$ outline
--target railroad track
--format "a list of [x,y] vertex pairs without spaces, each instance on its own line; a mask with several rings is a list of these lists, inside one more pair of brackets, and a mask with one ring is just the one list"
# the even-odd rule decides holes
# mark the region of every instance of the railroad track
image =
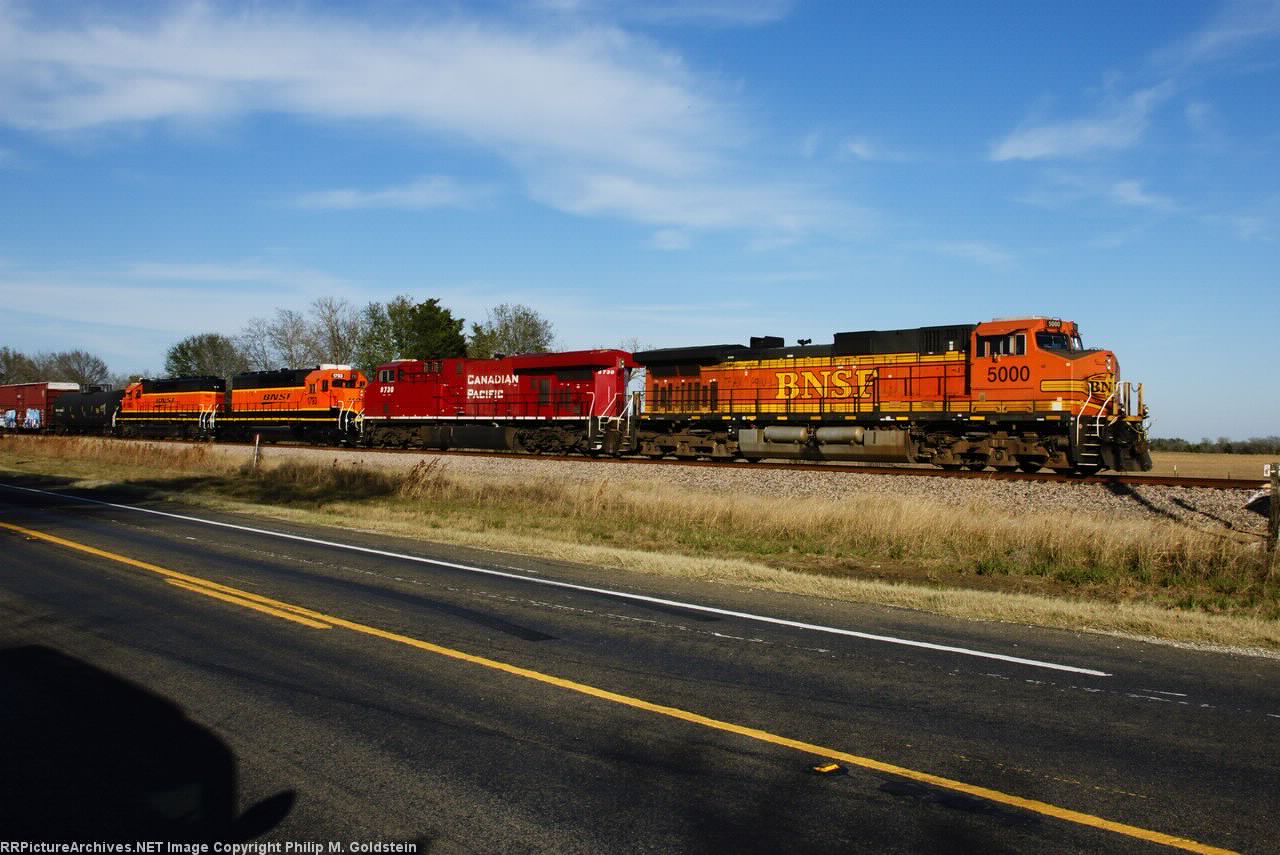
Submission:
[[758,462],[664,458],[656,460],[638,457],[591,457],[579,455],[521,454],[497,451],[372,448],[351,449],[367,453],[448,457],[455,456],[577,462],[612,465],[671,466],[750,469],[755,472],[769,470],[985,480],[1057,483],[1069,485],[1097,485],[1121,488],[1136,486],[1167,486],[1232,490],[1257,490],[1262,479],[1244,479],[1174,476],[1106,472],[1088,476],[1043,472],[1033,473],[992,470],[947,470],[925,465],[874,466],[850,463],[819,463],[788,461],[762,461]]
[[[522,454],[498,451],[376,448],[325,446],[289,442],[267,444],[297,448],[322,448],[337,453],[356,451],[366,453],[428,457],[466,456],[492,458],[579,462],[607,465],[674,466],[812,472],[1003,481],[1018,481],[1101,486],[1122,489],[1138,486],[1162,486],[1235,490],[1256,490],[1261,486],[1262,478],[1248,479],[1173,476],[1107,472],[1088,476],[1043,472],[1033,473],[992,470],[947,470],[925,465],[874,466],[854,463],[825,463],[786,461],[762,461],[758,462],[664,458],[658,460],[636,457],[591,457],[579,455]],[[203,444],[204,440],[152,439],[146,441],[185,444]],[[252,447],[253,443],[228,441],[217,443],[224,446]],[[132,442],[137,440],[115,439],[120,442]]]

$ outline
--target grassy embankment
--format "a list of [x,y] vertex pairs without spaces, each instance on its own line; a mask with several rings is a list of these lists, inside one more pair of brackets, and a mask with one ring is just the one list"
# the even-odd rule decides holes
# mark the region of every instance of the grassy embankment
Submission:
[[789,500],[783,504],[760,496],[693,493],[658,483],[558,483],[450,476],[437,458],[404,472],[340,464],[317,465],[267,460],[257,473],[201,446],[11,437],[0,443],[0,471],[65,478],[81,487],[111,485],[149,496],[179,493],[183,501],[259,512],[300,521],[329,522],[442,542],[503,550],[635,571],[695,577],[855,601],[876,602],[962,616],[1280,650],[1280,578],[1267,582],[1258,538],[1161,521],[1120,520],[1061,512],[1006,514],[979,504],[960,508],[877,495],[869,501]]

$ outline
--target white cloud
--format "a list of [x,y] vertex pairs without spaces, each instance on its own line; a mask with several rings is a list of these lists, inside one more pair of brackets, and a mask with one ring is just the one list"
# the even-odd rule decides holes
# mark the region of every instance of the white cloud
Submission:
[[[319,271],[291,268],[272,267],[251,262],[237,263],[194,263],[138,262],[128,266],[120,276],[141,283],[157,283],[168,286],[185,283],[196,284],[246,285],[264,287],[278,291],[297,292],[309,299],[313,296],[338,295],[351,289],[351,284],[346,280]],[[156,287],[144,284],[139,287]]]
[[619,173],[599,173],[554,176],[532,188],[535,197],[564,210],[583,216],[611,215],[660,226],[699,230],[733,229],[793,238],[817,233],[851,235],[863,232],[871,225],[870,213],[824,197],[819,191],[804,185],[787,183],[761,184],[748,181],[691,182],[673,181]]
[[1169,197],[1148,192],[1143,187],[1142,182],[1135,180],[1124,180],[1113,183],[1107,191],[1106,196],[1116,203],[1124,206],[1145,208],[1161,211],[1172,211],[1176,206]]
[[878,153],[876,147],[868,140],[864,138],[856,138],[846,142],[845,147],[846,151],[861,160],[865,160],[869,161],[878,159]]
[[429,176],[402,186],[373,190],[339,189],[302,194],[295,201],[298,206],[307,209],[336,209],[341,210],[390,208],[414,210],[447,207],[473,207],[494,194],[493,188],[485,186],[468,187],[447,176]]
[[1223,5],[1217,16],[1203,28],[1188,37],[1156,53],[1155,59],[1158,64],[1176,69],[1217,61],[1280,37],[1280,2],[1276,0],[1234,0]]
[[652,245],[658,249],[668,251],[675,251],[688,249],[692,244],[691,239],[687,232],[676,229],[663,229],[656,232],[652,238]]
[[645,24],[676,26],[698,25],[717,26],[758,26],[773,23],[785,17],[794,5],[792,0],[537,0],[536,4],[541,10],[576,16],[602,17]]
[[1101,201],[1113,205],[1163,212],[1171,212],[1179,209],[1178,203],[1169,196],[1149,191],[1141,180],[1132,178],[1108,179],[1054,169],[1045,171],[1041,178],[1041,185],[1019,199],[1023,203],[1049,209],[1057,209],[1089,202]]
[[1127,149],[1138,143],[1147,129],[1152,112],[1173,94],[1175,88],[1170,81],[1139,91],[1095,116],[1063,121],[1029,125],[1014,131],[992,146],[990,160],[999,161],[1082,157],[1099,151]]
[[909,244],[908,248],[921,250],[935,254],[960,259],[991,268],[1004,269],[1013,265],[1015,259],[1012,253],[997,245],[983,241],[965,240],[945,240],[943,241],[922,241]]
[[162,19],[61,29],[33,27],[0,10],[0,114],[8,125],[39,131],[68,131],[163,119],[207,119],[258,111],[274,111],[312,117],[403,121],[427,131],[459,135],[493,148],[528,155],[569,155],[679,173],[706,162],[710,140],[722,139],[732,123],[677,56],[615,28],[599,26],[565,32],[519,31],[495,24],[454,20],[393,29],[344,19],[264,12],[227,13],[214,6],[188,5]]
[[[278,113],[320,121],[389,123],[430,138],[473,145],[510,163],[542,202],[580,215],[611,216],[674,229],[783,229],[788,240],[815,228],[838,208],[823,187],[768,185],[753,178],[739,147],[748,135],[739,116],[726,106],[724,84],[691,71],[678,54],[614,26],[561,17],[527,26],[459,16],[421,18],[410,26],[250,5],[238,9],[194,3],[173,8],[156,18],[130,17],[128,12],[94,23],[35,24],[0,1],[0,122],[32,133],[71,134],[172,122],[217,121],[255,113]],[[328,189],[299,197],[297,204],[314,208],[430,207],[473,203],[482,192],[436,177],[397,187]],[[741,6],[728,0],[706,0],[690,5],[688,14],[744,21],[779,17],[790,4],[763,0]],[[676,16],[681,4],[627,4],[627,14]],[[564,179],[574,191],[547,190]],[[623,175],[625,187],[604,178]]]

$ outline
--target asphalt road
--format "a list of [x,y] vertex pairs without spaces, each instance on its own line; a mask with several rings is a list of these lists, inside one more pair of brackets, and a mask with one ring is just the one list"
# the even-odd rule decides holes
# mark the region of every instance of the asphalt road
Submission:
[[[451,549],[362,533],[191,511],[174,502],[141,503],[158,514],[50,495],[65,488],[51,481],[9,480],[0,496],[0,742],[0,841],[28,838],[151,840],[190,838],[288,843],[415,843],[417,852],[1042,852],[1277,851],[1280,834],[1280,661],[1167,648],[1112,638],[983,623]],[[78,491],[83,498],[136,505],[118,494]],[[819,775],[813,768],[834,759],[841,771]]]

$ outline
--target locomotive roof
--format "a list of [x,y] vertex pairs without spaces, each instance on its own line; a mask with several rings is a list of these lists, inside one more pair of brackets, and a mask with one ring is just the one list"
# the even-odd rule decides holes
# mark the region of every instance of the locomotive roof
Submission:
[[318,369],[312,368],[305,369],[281,369],[268,371],[250,372],[235,375],[232,379],[232,388],[237,389],[252,389],[305,386],[307,375]]
[[643,365],[667,365],[672,364],[709,365],[727,361],[760,360],[901,353],[940,353],[949,350],[967,351],[970,336],[977,325],[936,326],[893,330],[872,330],[836,333],[831,344],[781,346],[782,339],[775,337],[753,337],[753,346],[729,344],[651,350],[635,354],[636,361]]
[[225,391],[226,383],[223,378],[205,375],[206,376],[191,376],[172,378],[144,379],[140,380],[144,393],[148,394],[157,393],[169,393],[199,391]]

